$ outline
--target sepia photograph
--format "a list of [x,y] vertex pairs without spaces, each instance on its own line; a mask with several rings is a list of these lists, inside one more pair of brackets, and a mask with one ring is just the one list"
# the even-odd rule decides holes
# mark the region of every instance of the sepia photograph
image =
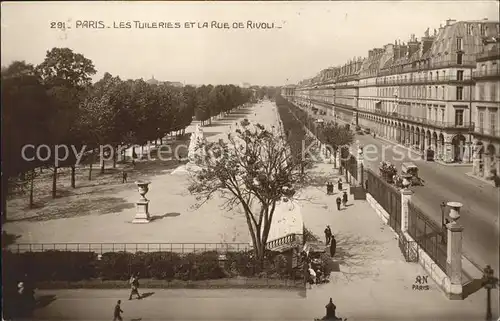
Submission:
[[500,6],[498,1],[428,1],[6,1],[1,3],[1,22],[2,316],[4,320],[102,320],[155,321],[163,320],[318,321],[407,320],[500,321]]

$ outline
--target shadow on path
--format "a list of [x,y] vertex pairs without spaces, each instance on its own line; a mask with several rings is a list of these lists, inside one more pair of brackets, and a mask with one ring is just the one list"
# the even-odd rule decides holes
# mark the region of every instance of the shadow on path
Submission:
[[166,217],[175,217],[180,216],[180,213],[176,212],[169,212],[171,213],[166,213],[162,215],[155,215],[151,217],[150,221],[160,220]]
[[56,295],[43,295],[39,297],[36,299],[35,309],[39,309],[44,308],[56,300]]

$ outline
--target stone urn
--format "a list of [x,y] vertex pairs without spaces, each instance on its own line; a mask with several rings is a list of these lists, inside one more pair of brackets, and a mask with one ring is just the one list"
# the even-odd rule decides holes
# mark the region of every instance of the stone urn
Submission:
[[447,204],[450,208],[450,212],[449,216],[455,223],[460,217],[460,209],[463,205],[462,203],[458,202],[448,202]]
[[149,191],[149,187],[148,187],[150,183],[149,181],[144,181],[140,180],[135,182],[136,186],[137,184],[139,195],[140,193],[141,197],[140,201],[147,201],[147,199],[145,196],[148,192]]

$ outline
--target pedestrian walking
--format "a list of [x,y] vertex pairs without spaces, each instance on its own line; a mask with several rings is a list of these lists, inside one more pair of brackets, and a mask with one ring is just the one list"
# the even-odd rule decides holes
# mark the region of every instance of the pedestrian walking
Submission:
[[330,254],[332,258],[333,258],[336,252],[336,247],[337,243],[334,235],[331,236],[330,250]]
[[337,208],[340,212],[341,208],[341,202],[342,202],[340,197],[337,197],[336,200]]
[[137,273],[138,274],[133,274],[130,279],[131,291],[129,298],[129,300],[132,300],[132,296],[135,295],[137,295],[137,297],[140,301],[141,297],[141,296],[138,291],[139,285],[139,274]]
[[348,201],[348,196],[346,191],[345,190],[342,197],[342,201],[345,208]]
[[116,306],[115,304],[114,312],[114,316],[113,321],[122,321],[121,313],[123,313],[123,310],[121,308],[121,300],[118,300]]
[[327,245],[329,244],[331,239],[332,233],[329,225],[328,224],[324,231],[325,235],[325,241],[326,239],[325,244]]
[[124,170],[122,173],[122,183],[126,183],[127,181],[127,179],[128,175],[126,171]]
[[342,191],[343,186],[342,181],[342,179],[339,179],[338,182],[337,186],[338,184],[338,190],[341,191]]

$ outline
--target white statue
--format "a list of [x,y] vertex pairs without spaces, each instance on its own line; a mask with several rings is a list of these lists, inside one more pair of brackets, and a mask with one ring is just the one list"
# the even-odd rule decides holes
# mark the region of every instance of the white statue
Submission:
[[201,125],[197,124],[195,130],[191,136],[190,143],[188,149],[188,158],[190,163],[195,163],[196,161],[196,156],[204,156],[203,150],[199,150],[199,144],[205,143],[205,139],[203,131],[200,126]]

